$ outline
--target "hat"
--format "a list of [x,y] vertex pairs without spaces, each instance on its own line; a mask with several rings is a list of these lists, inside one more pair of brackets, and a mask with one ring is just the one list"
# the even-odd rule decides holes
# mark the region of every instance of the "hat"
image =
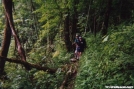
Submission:
[[76,36],[79,36],[79,33],[76,33]]
[[81,39],[83,37],[78,37]]

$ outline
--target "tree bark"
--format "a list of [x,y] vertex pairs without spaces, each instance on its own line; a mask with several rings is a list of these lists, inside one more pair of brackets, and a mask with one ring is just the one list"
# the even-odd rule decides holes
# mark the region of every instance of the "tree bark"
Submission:
[[96,36],[96,32],[97,34],[96,28],[97,24],[96,19],[98,17],[94,16],[94,21],[93,19],[94,22],[94,26],[93,31],[95,38]]
[[64,38],[66,49],[68,52],[71,51],[71,43],[69,33],[70,33],[69,29],[69,13],[66,14],[68,14],[65,18],[64,23]]
[[14,37],[16,44],[18,52],[21,57],[22,60],[25,61],[26,61],[26,58],[24,50],[21,45],[20,40],[16,33],[13,21],[12,10],[12,0],[3,0],[5,12],[6,14],[6,18],[7,16],[8,20],[12,33],[12,34]]
[[18,52],[24,62],[25,60],[26,62],[26,58],[24,50],[21,45],[20,40],[15,30],[14,23],[13,22],[12,9],[12,3],[11,5],[12,1],[13,0],[4,0],[4,4],[5,12],[9,22],[10,28],[11,28],[12,34],[14,37],[17,47]]
[[[72,32],[71,30],[72,34],[71,32],[72,37],[71,37],[73,40],[74,41],[76,33],[78,33],[77,25],[78,27],[77,22],[78,24],[78,17],[77,6],[76,8],[77,4],[78,6],[79,0],[74,0],[73,4],[73,8],[74,12],[72,15],[72,30],[71,28]],[[72,41],[72,40],[71,39],[71,41]]]
[[[11,29],[9,25],[9,23],[6,16],[5,15],[6,21],[6,25],[4,33],[4,39],[2,45],[2,47],[0,55],[4,57],[7,57],[8,52],[10,44],[11,38]],[[0,74],[3,74],[4,70],[5,62],[5,60],[1,58],[0,61]]]
[[[6,11],[5,13],[6,25],[4,33],[4,39],[2,45],[2,49],[0,55],[4,57],[7,57],[8,52],[10,44],[11,38],[11,29],[9,23],[8,18],[6,14]],[[4,74],[4,68],[6,60],[5,62],[5,60],[1,58],[0,61],[0,73],[1,75]],[[12,10],[11,6],[12,8],[12,3],[7,3],[7,4],[10,9],[9,11],[8,9],[9,14],[13,13],[12,12]],[[2,1],[5,2],[4,0]],[[5,4],[5,3],[4,2],[4,4]]]
[[[26,58],[24,49],[23,49],[21,44],[20,41],[20,40],[16,32],[14,25],[12,13],[12,0],[3,0],[4,7],[6,16],[10,26],[12,33],[13,36],[15,40],[17,50],[21,58],[21,60],[26,61]],[[26,67],[26,64],[25,67],[28,71],[30,68]]]
[[111,10],[112,0],[108,0],[107,6],[104,19],[104,24],[102,28],[102,34],[105,35],[107,34],[107,32],[109,20]]

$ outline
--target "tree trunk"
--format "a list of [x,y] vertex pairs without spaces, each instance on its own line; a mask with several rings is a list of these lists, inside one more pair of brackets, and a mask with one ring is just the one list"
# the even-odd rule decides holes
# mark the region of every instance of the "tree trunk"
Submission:
[[71,42],[73,40],[74,41],[76,33],[78,33],[77,25],[78,21],[78,16],[77,7],[76,7],[79,2],[79,0],[74,0],[73,7],[74,12],[72,16],[72,26],[70,27],[72,27],[71,31],[72,29],[71,34]]
[[[3,0],[4,7],[6,16],[11,29],[13,37],[14,37],[16,45],[17,50],[21,58],[21,60],[26,61],[26,58],[24,49],[23,49],[21,44],[20,41],[20,40],[16,32],[13,21],[12,10],[12,0]],[[25,66],[26,69],[31,69],[29,68]]]
[[71,48],[71,43],[69,33],[70,33],[69,28],[69,14],[65,17],[64,26],[64,40],[66,48],[66,49],[68,52],[72,50],[70,50]]
[[33,39],[33,44],[34,44],[38,37],[38,28],[39,30],[38,26],[38,22],[37,15],[34,13],[32,12],[35,11],[35,7],[33,1],[34,0],[30,0],[30,4],[31,6],[30,7],[31,11],[31,15],[34,22],[31,26],[31,29],[36,29],[34,30],[33,30],[33,34],[35,34],[37,38],[35,39]]
[[105,14],[104,20],[104,24],[102,28],[102,34],[105,35],[107,34],[108,25],[109,21],[109,18],[111,10],[112,0],[108,0],[108,1]]
[[97,27],[96,23],[97,24],[96,20],[96,16],[94,16],[94,25],[93,32],[95,37],[97,32],[96,30],[96,25]]
[[[0,55],[4,57],[7,57],[8,52],[10,44],[11,38],[11,28],[10,28],[8,20],[6,16],[5,15],[6,19],[6,25],[4,33],[4,39],[2,45],[2,47]],[[4,73],[5,59],[2,59],[1,57],[0,62],[0,74],[3,74]]]
[[3,0],[5,12],[6,14],[6,18],[7,16],[8,20],[12,33],[12,34],[14,37],[17,47],[18,52],[21,57],[23,61],[26,61],[26,59],[25,55],[24,50],[21,45],[20,40],[17,34],[16,33],[13,21],[12,10],[12,0]]
[[[91,17],[90,14],[91,10],[91,6],[93,2],[93,0],[90,0],[90,2],[88,6],[87,15],[87,17],[85,29],[85,33],[86,35],[87,31],[90,31],[90,27],[89,28],[88,23],[90,26],[89,20],[90,20],[89,17]],[[86,12],[85,11],[85,13],[86,13]]]

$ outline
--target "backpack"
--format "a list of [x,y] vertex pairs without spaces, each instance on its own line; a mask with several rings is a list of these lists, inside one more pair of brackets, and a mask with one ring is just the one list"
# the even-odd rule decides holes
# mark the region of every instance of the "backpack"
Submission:
[[85,38],[82,38],[83,42],[84,50],[87,46]]

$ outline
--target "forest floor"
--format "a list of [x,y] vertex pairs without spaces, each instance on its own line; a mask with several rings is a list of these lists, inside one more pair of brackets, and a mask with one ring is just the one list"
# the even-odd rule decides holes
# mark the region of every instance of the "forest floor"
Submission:
[[[67,69],[67,71],[66,71],[64,79],[59,89],[74,89],[75,85],[75,78],[76,78],[79,66],[78,63],[79,65],[79,60],[77,60],[74,58],[70,59],[70,62],[66,65]],[[73,60],[73,61],[72,62],[72,60]]]

